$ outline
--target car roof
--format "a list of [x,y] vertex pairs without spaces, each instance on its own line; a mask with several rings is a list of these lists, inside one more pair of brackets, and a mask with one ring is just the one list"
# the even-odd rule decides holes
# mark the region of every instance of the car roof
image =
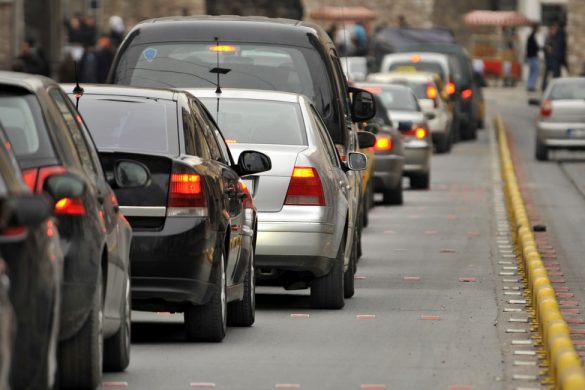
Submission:
[[197,41],[212,42],[217,37],[220,42],[244,42],[293,44],[306,47],[311,47],[306,34],[312,34],[322,40],[330,40],[325,31],[318,25],[308,22],[289,19],[260,17],[246,17],[230,15],[211,16],[207,15],[200,16],[174,17],[157,18],[144,21],[135,26],[129,35],[135,43],[146,42],[193,42]]
[[430,79],[435,82],[440,78],[436,73],[416,71],[417,72],[404,72],[394,71],[390,72],[371,73],[367,77],[374,77],[378,79],[371,82],[380,82],[380,80],[394,80],[399,78],[402,79],[412,79],[416,80],[427,81]]
[[416,52],[412,51],[414,52],[394,53],[388,54],[384,56],[384,60],[391,59],[410,59],[414,55],[419,56],[421,61],[427,60],[444,62],[448,62],[448,54],[429,52]]
[[[265,100],[285,102],[296,103],[303,99],[304,95],[286,92],[262,90],[238,89],[232,89],[224,88],[219,96],[222,98],[241,99],[260,100]],[[198,98],[215,98],[219,95],[215,93],[215,89],[188,89],[188,91]]]
[[358,88],[364,88],[373,87],[380,88],[383,90],[389,90],[391,89],[400,90],[400,89],[412,92],[412,90],[410,87],[398,84],[394,84],[375,82],[361,82],[359,83],[355,83]]
[[0,84],[8,85],[20,88],[25,89],[33,93],[46,88],[51,85],[56,85],[55,81],[43,76],[35,75],[24,73],[5,71],[0,71]]
[[[168,100],[176,100],[176,93],[185,93],[185,91],[165,89],[134,87],[118,85],[96,84],[83,84],[81,85],[84,90],[84,94],[108,95],[117,96],[142,97],[146,98]],[[60,84],[61,88],[67,93],[73,93],[74,84],[70,84],[64,83],[65,84]]]

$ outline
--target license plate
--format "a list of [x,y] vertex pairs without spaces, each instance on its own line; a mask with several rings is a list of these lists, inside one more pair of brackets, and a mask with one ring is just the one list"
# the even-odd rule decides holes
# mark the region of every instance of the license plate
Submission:
[[573,129],[569,128],[568,130],[567,128],[567,136],[570,138],[581,138],[585,137],[585,129]]

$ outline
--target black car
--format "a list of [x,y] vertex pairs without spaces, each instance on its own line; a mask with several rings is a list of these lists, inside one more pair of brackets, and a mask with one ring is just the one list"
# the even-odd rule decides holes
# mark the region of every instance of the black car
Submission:
[[[51,214],[51,204],[45,196],[32,194],[24,182],[18,165],[11,150],[12,146],[6,139],[0,125],[0,252],[2,256],[0,265],[0,388],[6,388],[6,370],[10,369],[10,387],[14,389],[51,389],[55,380],[56,358],[56,347],[58,336],[58,324],[61,295],[61,281],[63,270],[63,258],[59,245],[59,238]],[[2,91],[0,95],[0,117],[3,121],[8,113],[6,107],[15,102]],[[8,287],[8,280],[10,284],[9,295],[6,295]]]
[[[253,325],[255,314],[253,256],[255,237],[255,223],[245,211],[250,207],[250,196],[243,188],[239,176],[261,172],[271,169],[270,159],[260,152],[246,151],[240,155],[238,164],[234,164],[225,142],[212,118],[196,97],[183,91],[84,85],[84,94],[79,101],[79,109],[85,118],[98,147],[106,175],[115,176],[115,169],[129,161],[142,163],[149,171],[152,179],[146,189],[115,189],[122,210],[135,230],[131,252],[132,280],[132,300],[136,310],[184,312],[186,333],[189,340],[220,341],[224,338],[227,323],[239,326]],[[64,85],[65,91],[73,91],[73,85]]]
[[[0,85],[4,98],[0,103],[0,117],[20,166],[26,184],[37,193],[45,192],[53,197],[62,250],[65,255],[58,352],[59,382],[63,388],[94,388],[99,385],[103,367],[110,370],[124,370],[129,364],[130,341],[129,256],[132,231],[129,224],[120,212],[116,197],[108,182],[117,183],[116,178],[108,178],[104,175],[95,147],[82,119],[69,99],[55,82],[43,77],[0,71]],[[139,178],[147,181],[147,177],[134,176],[126,179],[123,185],[138,186],[143,183],[131,180]],[[141,165],[120,167],[120,174],[124,174],[123,169],[139,171],[147,175]]]
[[[218,80],[221,87],[229,88],[271,90],[304,94],[313,101],[343,159],[351,152],[375,145],[375,138],[366,132],[358,145],[356,122],[370,119],[375,113],[374,97],[368,92],[348,87],[334,43],[323,29],[316,24],[302,21],[256,17],[219,16],[161,18],[140,23],[129,33],[118,51],[109,76],[110,83],[131,86],[192,89],[216,87]],[[347,174],[351,183],[350,212],[347,251],[351,252],[361,243],[362,177],[360,172],[350,170]]]

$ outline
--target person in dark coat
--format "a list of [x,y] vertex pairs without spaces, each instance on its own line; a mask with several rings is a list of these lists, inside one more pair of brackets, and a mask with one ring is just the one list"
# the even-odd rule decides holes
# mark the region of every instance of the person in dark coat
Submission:
[[529,73],[527,81],[526,86],[527,91],[531,92],[536,90],[536,85],[540,72],[540,61],[539,54],[540,48],[536,39],[536,35],[539,27],[536,23],[532,28],[531,34],[528,36],[526,44],[526,61],[529,67]]
[[105,83],[112,63],[115,55],[115,50],[111,43],[110,39],[107,34],[103,34],[98,40],[96,49],[95,53],[96,65],[96,77],[98,83]]
[[31,44],[32,40],[28,39],[22,43],[20,48],[20,52],[12,69],[16,71],[33,74],[46,75],[47,71],[48,64],[38,55]]
[[544,91],[548,84],[548,79],[551,72],[553,78],[557,78],[561,76],[561,67],[565,57],[563,39],[558,24],[554,23],[550,28],[550,30],[545,42],[544,50],[545,58],[545,69],[542,84],[542,90]]

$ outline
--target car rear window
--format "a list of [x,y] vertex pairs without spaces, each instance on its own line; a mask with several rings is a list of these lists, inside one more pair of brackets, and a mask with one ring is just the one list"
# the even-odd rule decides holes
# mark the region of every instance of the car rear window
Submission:
[[391,64],[388,71],[418,71],[434,73],[438,75],[444,82],[446,79],[446,75],[443,70],[443,69],[439,63],[422,61],[415,63],[408,61],[396,61]]
[[387,110],[406,111],[420,111],[420,107],[413,93],[409,90],[400,88],[401,89],[395,88],[397,89],[384,89],[377,94],[381,97],[383,103]]
[[179,154],[177,111],[176,103],[169,100],[109,96],[85,94],[80,100],[78,110],[82,115],[99,150],[116,150],[133,151],[174,156]]
[[414,93],[417,99],[428,99],[427,94],[427,82],[421,80],[419,81],[404,79],[396,79],[389,82],[393,84],[403,85],[410,88]]
[[576,80],[574,79],[569,82],[567,81],[557,81],[555,85],[553,86],[549,95],[547,99],[554,100],[581,100],[585,99],[585,78],[581,80]]
[[5,131],[14,153],[19,161],[22,168],[26,168],[43,165],[49,161],[53,162],[55,155],[51,144],[49,138],[38,100],[33,94],[19,90],[6,90],[0,93],[0,122]]
[[306,133],[299,105],[295,103],[263,100],[252,100],[221,98],[218,111],[218,100],[214,98],[202,98],[201,100],[216,121],[227,143],[279,144],[284,145],[307,145]]

